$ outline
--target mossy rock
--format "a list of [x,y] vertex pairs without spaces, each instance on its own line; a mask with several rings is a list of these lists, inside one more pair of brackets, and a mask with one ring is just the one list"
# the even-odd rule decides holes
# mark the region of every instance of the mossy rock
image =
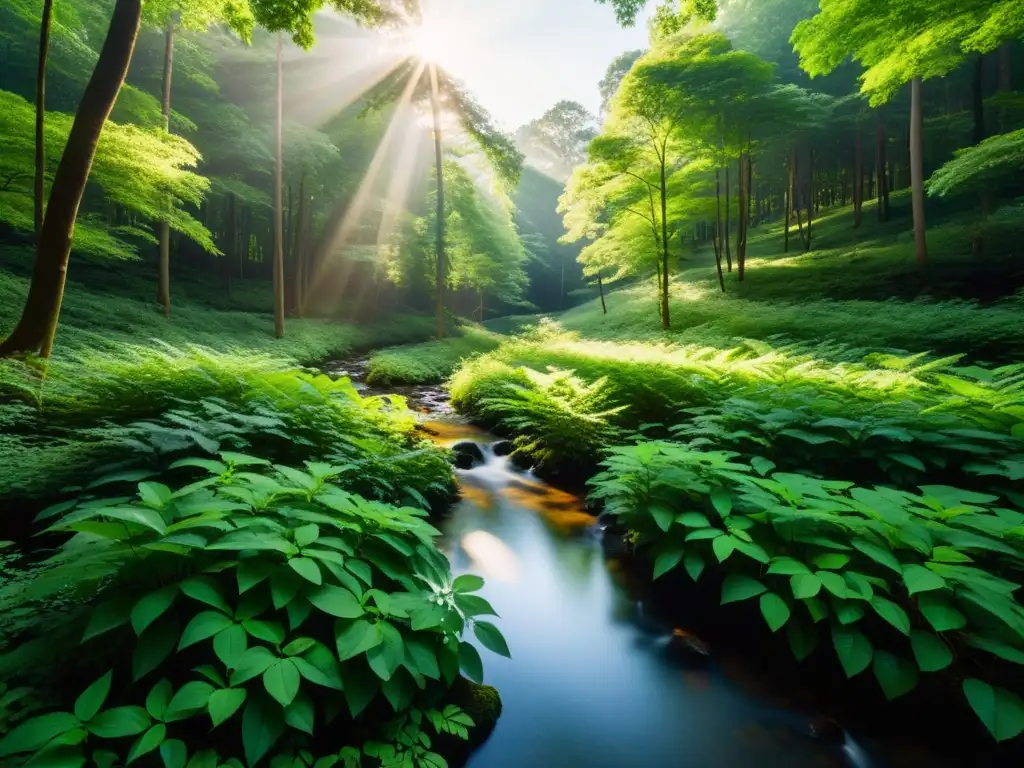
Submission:
[[473,719],[475,726],[469,730],[469,740],[465,741],[449,735],[439,735],[435,740],[434,746],[437,752],[445,757],[453,767],[464,765],[474,751],[480,747],[492,733],[502,712],[502,703],[497,689],[491,686],[480,685],[460,676],[449,691],[444,704],[456,704]]

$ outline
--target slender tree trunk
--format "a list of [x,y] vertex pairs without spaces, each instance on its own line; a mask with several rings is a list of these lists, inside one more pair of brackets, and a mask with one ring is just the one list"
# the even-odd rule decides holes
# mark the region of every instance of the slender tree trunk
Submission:
[[854,228],[860,228],[862,221],[863,191],[863,160],[862,137],[861,126],[858,124],[855,135],[855,144],[854,177],[853,182]]
[[[171,314],[169,260],[170,262],[170,230],[168,221],[164,219],[158,223],[159,256],[158,273],[158,300],[163,309],[164,316],[169,319]],[[162,112],[165,131],[170,131],[171,94],[173,71],[174,39],[176,19],[176,13],[168,22],[165,35],[165,48],[162,93]]]
[[601,303],[603,315],[607,315],[608,314],[603,287],[602,274],[600,269],[597,276],[598,278],[598,284]]
[[915,77],[911,83],[910,168],[911,172],[912,198],[916,259],[919,266],[923,267],[927,265],[928,260],[926,236],[923,161],[923,116],[922,112],[921,77]]
[[[999,51],[999,91],[1004,94],[1009,93],[1012,89],[1012,69],[1011,50],[1012,42],[1008,41],[1002,45]],[[1000,133],[1009,131],[1007,107],[1002,107],[999,113]]]
[[663,144],[661,155],[660,177],[661,217],[662,239],[662,323],[665,330],[670,329],[669,291],[669,244],[667,220],[667,201],[668,197],[667,186],[666,157],[666,149]]
[[479,305],[478,309],[479,313],[479,322],[482,324],[484,320],[485,304],[485,295],[482,287],[479,291]]
[[746,167],[749,162],[749,157],[741,151],[738,163],[738,171],[739,175],[738,186],[739,219],[737,237],[737,274],[739,283],[743,281],[745,270],[745,258],[747,231],[749,216],[749,174]]
[[126,76],[140,25],[142,0],[116,0],[109,30],[93,72],[83,94],[52,185],[39,239],[31,285],[21,317],[13,332],[0,346],[0,356],[37,353],[46,359],[50,356],[60,311],[77,213],[90,172],[100,135]]
[[723,240],[725,247],[725,252],[727,267],[727,271],[731,273],[733,271],[731,247],[731,231],[730,218],[731,208],[730,185],[730,168],[728,158],[726,158],[725,171],[725,227]]
[[276,110],[275,133],[276,156],[275,167],[275,190],[273,280],[275,331],[275,337],[279,339],[285,335],[284,266],[283,215],[283,83],[282,40],[281,33],[278,33],[276,43]]
[[784,252],[788,254],[789,246],[790,219],[792,207],[794,180],[793,156],[791,151],[787,156],[787,183],[785,192],[784,231]]
[[886,141],[884,115],[880,107],[877,111],[876,152],[876,182],[878,206],[878,219],[881,223],[889,220],[889,188],[886,170]]
[[804,232],[802,214],[804,192],[800,172],[799,155],[799,151],[794,151],[794,159],[793,168],[794,180],[793,184],[794,194],[794,205],[798,227],[798,232],[801,245],[805,244],[806,240]]
[[972,75],[972,92],[973,134],[972,139],[974,144],[980,144],[986,137],[984,114],[984,57],[981,53],[975,57]]
[[46,79],[46,72],[49,40],[51,25],[53,0],[44,0],[40,29],[39,47],[37,65],[35,131],[35,167],[34,190],[34,226],[36,245],[39,242],[43,225],[45,188],[45,129]]
[[807,220],[807,227],[806,250],[810,251],[812,247],[812,225],[813,221],[815,196],[814,173],[814,152],[813,148],[809,148],[808,153],[809,166],[808,171],[808,197]]
[[445,210],[443,168],[443,154],[439,97],[436,65],[430,64],[431,98],[435,152],[435,165],[437,181],[436,221],[436,305],[435,309],[436,335],[438,339],[443,339],[445,335],[444,301],[446,276],[445,251]]
[[724,294],[725,288],[724,277],[722,267],[722,215],[721,192],[720,169],[716,169],[716,206],[717,218],[715,236],[715,245],[716,267],[721,290]]
[[[300,316],[301,292],[301,250],[303,246],[302,237],[302,231],[305,214],[306,199],[304,186],[305,176],[305,171],[299,180],[297,212],[289,211],[291,243],[290,248],[291,282],[289,293],[291,305],[290,309],[295,315]],[[289,196],[291,199],[291,186],[289,186]]]

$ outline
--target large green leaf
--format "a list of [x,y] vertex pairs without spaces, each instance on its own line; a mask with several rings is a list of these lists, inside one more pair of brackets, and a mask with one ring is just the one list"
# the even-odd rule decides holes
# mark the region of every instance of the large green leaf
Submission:
[[690,577],[696,582],[699,578],[705,567],[705,562],[702,556],[692,552],[687,554],[684,559],[684,567]]
[[338,660],[332,651],[325,645],[317,643],[301,657],[292,657],[293,662],[303,678],[317,685],[338,690],[343,689],[343,681]]
[[839,574],[830,571],[820,570],[815,574],[822,584],[827,590],[838,598],[845,600],[848,596],[848,591],[846,583],[843,577]]
[[299,690],[300,684],[300,674],[298,669],[291,659],[279,659],[263,673],[262,680],[266,691],[283,706],[287,706],[293,701]]
[[944,595],[935,593],[923,593],[917,599],[918,606],[922,613],[936,631],[940,632],[956,630],[965,627],[967,622],[966,618]]
[[220,631],[214,636],[213,645],[214,652],[227,669],[235,669],[248,646],[248,634],[241,625],[233,623]]
[[766,587],[760,582],[745,575],[728,574],[723,583],[721,601],[722,605],[755,597],[767,591]]
[[371,668],[378,677],[385,681],[389,680],[394,673],[404,660],[405,653],[403,639],[398,629],[388,622],[382,621],[378,626],[381,633],[381,642],[367,651],[367,660]]
[[790,575],[810,574],[810,569],[806,564],[790,557],[778,557],[773,559],[771,564],[768,569],[767,574]]
[[772,632],[778,631],[789,619],[791,614],[789,606],[786,603],[778,594],[768,592],[760,596],[760,610]]
[[787,639],[795,658],[799,661],[806,659],[817,647],[819,640],[818,631],[814,625],[809,625],[805,621],[793,619],[786,625]]
[[997,741],[1012,739],[1024,731],[1024,704],[1018,696],[1006,690],[994,687],[978,679],[969,678],[963,681],[963,691],[975,713]]
[[805,574],[799,573],[792,576],[790,580],[793,594],[796,599],[807,599],[816,596],[820,591],[822,587],[822,580],[813,574]]
[[164,741],[159,748],[160,755],[163,762],[164,768],[186,768],[186,763],[188,755],[187,748],[183,741],[176,739],[170,739]]
[[305,693],[300,693],[295,699],[285,710],[285,719],[287,724],[295,729],[311,735],[313,734],[315,719],[315,710],[313,702]]
[[226,601],[221,589],[210,576],[197,576],[184,580],[180,585],[181,592],[193,599],[207,604],[227,614],[231,614],[232,610]]
[[324,585],[311,594],[307,598],[317,609],[332,616],[352,619],[362,617],[365,612],[358,600],[349,590],[331,585]]
[[916,686],[918,679],[918,670],[915,664],[888,651],[876,650],[873,661],[873,671],[887,699],[892,700],[909,692]]
[[337,626],[336,642],[339,660],[345,661],[367,651],[383,642],[383,632],[379,624],[371,623],[361,618],[349,623],[338,621]]
[[678,547],[664,550],[656,557],[654,564],[653,579],[656,579],[674,569],[679,564],[683,557],[684,553],[683,549]]
[[243,688],[226,688],[212,692],[207,705],[208,710],[214,728],[230,718],[242,705],[246,699],[247,691]]
[[712,549],[716,557],[720,563],[724,562],[736,550],[736,540],[729,536],[720,536],[712,540]]
[[294,539],[297,546],[301,548],[313,543],[319,538],[320,530],[316,524],[312,523],[301,527],[294,529]]
[[667,533],[676,517],[676,513],[672,508],[662,504],[656,503],[648,507],[648,511],[657,525],[662,531]]
[[231,686],[236,686],[248,680],[263,674],[272,664],[276,663],[278,657],[264,646],[254,646],[246,650],[239,658],[236,667],[230,677]]
[[204,681],[191,681],[184,684],[173,696],[167,708],[164,718],[167,723],[187,718],[206,708],[210,697],[215,689],[211,684]]
[[851,542],[854,547],[875,561],[893,570],[897,573],[901,573],[902,569],[899,562],[890,550],[868,541],[860,539],[856,539]]
[[304,579],[318,586],[322,584],[323,578],[320,569],[315,560],[303,557],[295,557],[288,560],[288,565],[298,574]]
[[903,570],[903,578],[909,594],[913,595],[917,593],[937,590],[942,589],[946,586],[946,582],[942,577],[925,567],[918,565],[907,565]]
[[174,650],[180,637],[179,625],[173,615],[169,614],[164,616],[151,626],[139,637],[132,655],[132,664],[133,680],[137,681],[150,672],[156,669]]
[[404,664],[413,671],[433,680],[440,680],[440,671],[435,651],[426,643],[420,640],[406,637],[405,642],[406,659]]
[[726,518],[731,514],[733,502],[731,492],[727,489],[720,487],[714,487],[710,493],[710,499],[714,508],[722,518]]
[[503,636],[496,626],[489,622],[477,621],[473,624],[474,633],[476,637],[485,648],[497,654],[511,659],[511,654],[508,645]]
[[143,732],[151,725],[151,719],[145,709],[135,706],[123,706],[102,711],[85,726],[92,733],[102,738],[118,738],[126,736],[133,736]]
[[454,579],[452,586],[453,591],[461,593],[466,593],[478,591],[483,588],[485,583],[482,578],[474,574],[462,574]]
[[171,585],[147,594],[136,603],[131,612],[131,623],[137,635],[141,635],[145,629],[168,610],[176,597],[178,590],[178,585]]
[[173,687],[171,683],[168,679],[164,678],[153,686],[147,696],[145,704],[147,711],[154,720],[162,721],[173,694]]
[[109,693],[113,672],[110,670],[91,684],[76,700],[74,706],[74,715],[83,722],[88,722],[99,712]]
[[865,635],[858,630],[850,627],[834,624],[832,628],[833,645],[848,679],[864,671],[871,663],[874,652],[873,646]]
[[233,620],[228,616],[217,611],[207,611],[198,614],[189,622],[182,634],[178,646],[179,651],[205,639],[212,637],[234,624]]
[[166,736],[166,726],[162,723],[158,723],[150,728],[137,739],[129,750],[126,765],[132,763],[139,758],[157,749],[164,740]]
[[285,728],[282,709],[271,699],[263,695],[254,695],[248,697],[243,714],[242,723],[242,740],[247,763],[254,767],[279,739]]
[[876,595],[871,599],[871,604],[876,613],[882,618],[905,635],[910,635],[910,621],[905,611],[899,606],[893,602],[880,597]]
[[70,713],[60,712],[54,712],[32,718],[18,725],[0,740],[0,757],[7,757],[11,755],[26,752],[34,752],[47,744],[53,739],[77,728],[81,725],[80,720]]
[[479,684],[483,684],[483,664],[479,654],[475,647],[465,642],[460,642],[458,651],[459,657],[459,666],[469,679]]
[[949,648],[941,639],[932,633],[920,630],[913,630],[911,634],[911,640],[914,656],[920,670],[924,672],[932,672],[946,668],[953,660],[953,655]]
[[91,609],[88,622],[82,638],[83,642],[125,624],[130,620],[131,610],[135,602],[131,597],[123,596],[106,601]]

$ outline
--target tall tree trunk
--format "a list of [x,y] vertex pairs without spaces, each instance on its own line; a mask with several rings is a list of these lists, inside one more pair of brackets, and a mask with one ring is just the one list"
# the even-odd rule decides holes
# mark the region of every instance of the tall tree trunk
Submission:
[[[301,265],[302,231],[305,214],[306,199],[304,184],[306,175],[305,171],[300,178],[298,193],[297,211],[289,211],[291,235],[290,254],[291,276],[291,283],[289,293],[291,307],[289,308],[293,314],[300,316],[301,292]],[[291,186],[289,186],[289,196],[291,196]]]
[[889,187],[886,170],[886,141],[884,115],[880,107],[877,111],[876,146],[876,182],[878,206],[877,214],[879,222],[886,222],[889,218]]
[[45,130],[46,72],[49,40],[51,25],[53,0],[44,0],[44,4],[40,27],[40,34],[37,64],[35,130],[35,167],[34,190],[34,225],[35,239],[37,246],[41,236],[44,214],[45,178]]
[[0,346],[0,357],[19,353],[38,354],[46,359],[50,356],[60,311],[77,213],[90,172],[100,135],[126,76],[140,25],[142,0],[117,0],[107,35],[95,67],[81,99],[52,185],[39,239],[31,284],[21,317],[13,332]]
[[[1008,94],[1012,89],[1012,68],[1011,51],[1012,41],[1008,41],[1002,45],[999,51],[999,91],[1004,94]],[[1008,119],[1008,111],[1006,107],[1002,107],[999,113],[1000,132],[1006,132],[1009,130]]]
[[600,269],[597,276],[600,297],[603,315],[607,315],[608,314],[603,287],[602,274]]
[[750,181],[748,172],[749,156],[741,151],[738,163],[739,183],[738,189],[739,217],[737,239],[737,271],[738,281],[742,282],[744,278],[746,241],[749,218],[749,199],[750,195],[749,186]]
[[809,166],[808,171],[808,197],[807,220],[807,227],[806,250],[810,251],[812,247],[812,227],[815,203],[814,168],[814,152],[813,148],[809,148],[808,153]]
[[724,294],[725,288],[724,277],[722,267],[722,215],[721,192],[720,169],[716,169],[716,213],[717,217],[715,235],[715,245],[716,267],[721,290]]
[[283,84],[282,37],[279,31],[276,42],[276,102],[275,143],[276,147],[274,199],[275,203],[274,226],[273,284],[274,302],[275,337],[279,339],[285,335],[284,266],[283,217]]
[[788,254],[789,244],[790,220],[792,207],[794,180],[793,155],[791,150],[787,156],[787,181],[785,193],[784,230],[784,252]]
[[731,273],[733,271],[731,247],[731,233],[730,218],[731,208],[730,185],[730,168],[728,158],[726,158],[725,169],[725,226],[723,242],[724,242],[727,267],[727,271]]
[[435,151],[435,165],[437,181],[436,222],[436,304],[435,309],[436,335],[438,339],[443,339],[445,335],[444,301],[446,276],[445,251],[445,212],[443,166],[443,154],[438,83],[436,66],[430,63],[431,97]]
[[793,185],[794,193],[794,205],[798,227],[798,231],[801,245],[804,245],[806,241],[803,227],[802,212],[804,195],[799,160],[799,152],[795,150],[794,155],[793,169],[794,179]]
[[919,266],[923,267],[927,265],[928,258],[926,236],[924,187],[923,158],[923,116],[922,112],[921,77],[915,77],[911,83],[910,161],[916,260]]
[[485,304],[485,296],[484,291],[481,287],[479,290],[479,305],[478,309],[479,313],[479,322],[482,324],[484,320]]
[[666,148],[663,144],[660,161],[660,189],[662,244],[662,272],[661,312],[663,329],[670,330],[669,297],[669,244],[667,220],[667,200],[668,196],[667,187],[666,156]]
[[[159,254],[158,275],[158,300],[162,307],[165,318],[169,319],[171,314],[169,265],[170,257],[170,232],[168,220],[164,219],[158,223]],[[177,14],[173,14],[167,25],[165,36],[165,48],[162,93],[162,112],[165,132],[170,130],[171,96],[173,69],[174,37]]]
[[860,228],[862,221],[863,191],[863,165],[862,132],[858,122],[855,135],[855,144],[854,177],[853,182],[854,228]]
[[981,53],[975,57],[972,75],[972,90],[971,94],[972,102],[973,125],[972,138],[973,144],[980,144],[986,137],[984,117],[984,57]]

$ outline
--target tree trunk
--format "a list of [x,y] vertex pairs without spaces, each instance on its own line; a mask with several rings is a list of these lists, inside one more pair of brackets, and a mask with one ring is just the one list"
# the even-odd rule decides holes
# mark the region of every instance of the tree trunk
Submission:
[[863,189],[863,180],[862,133],[859,123],[855,135],[855,146],[854,177],[853,182],[854,228],[860,228],[862,221]]
[[482,324],[484,320],[485,304],[485,295],[482,287],[479,291],[479,322]]
[[284,267],[283,216],[283,85],[282,40],[281,33],[278,33],[276,43],[276,106],[275,139],[276,151],[274,193],[275,206],[274,223],[273,288],[274,298],[275,337],[281,339],[285,333]]
[[[170,232],[168,220],[164,219],[159,222],[158,227],[159,252],[158,281],[158,300],[163,309],[165,318],[170,318],[171,311],[170,294],[169,256],[170,248]],[[174,40],[176,13],[168,22],[165,35],[165,49],[162,94],[162,112],[165,132],[170,130],[171,95],[173,69]]]
[[[1012,69],[1011,50],[1012,42],[1008,41],[1001,46],[999,53],[999,91],[1004,94],[1009,93],[1012,89]],[[1008,119],[1008,111],[1006,107],[1002,107],[999,113],[1000,132],[1006,132],[1009,130]]]
[[603,288],[602,275],[600,269],[597,276],[598,278],[598,284],[601,303],[603,315],[607,315],[607,308]]
[[804,245],[806,239],[804,233],[802,216],[803,200],[804,195],[802,187],[798,157],[798,152],[794,151],[793,173],[794,177],[793,183],[794,197],[794,205],[798,227],[798,231],[801,245]]
[[117,0],[106,39],[80,103],[52,185],[39,239],[30,290],[20,320],[12,333],[0,346],[0,356],[24,353],[50,357],[60,311],[77,213],[90,172],[100,135],[126,76],[140,24],[142,0]]
[[814,170],[814,153],[813,148],[809,148],[808,153],[809,166],[808,173],[808,193],[807,226],[806,251],[810,251],[812,247],[812,227],[815,203]]
[[721,290],[724,294],[725,288],[724,277],[722,267],[722,215],[721,192],[720,169],[716,169],[716,206],[717,218],[715,234],[715,245],[716,267]]
[[784,252],[788,254],[789,244],[790,221],[792,206],[794,181],[793,158],[791,151],[787,156],[787,183],[785,192],[784,231]]
[[886,170],[886,144],[885,127],[883,111],[880,107],[877,111],[876,149],[876,186],[878,205],[878,220],[883,223],[889,220],[889,188]]
[[725,226],[723,242],[724,242],[727,267],[727,271],[731,273],[733,270],[731,248],[730,240],[731,240],[730,212],[731,207],[730,188],[730,165],[726,157],[725,172]]
[[669,245],[667,221],[667,197],[666,150],[663,144],[661,156],[660,175],[661,216],[662,238],[662,309],[661,313],[663,329],[670,330],[669,297]]
[[919,266],[926,267],[928,259],[926,237],[923,160],[923,123],[921,85],[921,77],[915,77],[911,83],[910,163],[916,260]]
[[443,154],[438,83],[436,65],[430,64],[431,98],[435,152],[435,165],[437,181],[436,222],[436,304],[435,309],[436,335],[438,339],[443,339],[445,335],[444,301],[446,276],[445,251],[445,210],[443,168]]
[[972,93],[973,133],[972,138],[973,144],[980,144],[985,138],[984,109],[984,58],[983,54],[978,54],[975,58],[972,76]]
[[34,190],[34,227],[36,244],[38,244],[41,235],[44,213],[45,179],[45,102],[46,72],[53,0],[44,0],[40,29],[39,49],[37,64],[35,128],[35,167]]
[[[292,314],[300,316],[301,292],[301,268],[302,230],[305,213],[306,200],[304,184],[306,175],[305,171],[300,178],[297,211],[289,211],[291,243],[290,248],[291,283],[289,294]],[[291,189],[289,185],[289,196],[291,196]]]
[[737,238],[737,274],[739,283],[744,280],[747,230],[749,222],[750,177],[749,170],[749,156],[741,151],[738,164],[739,182],[738,196],[739,200],[739,218]]

